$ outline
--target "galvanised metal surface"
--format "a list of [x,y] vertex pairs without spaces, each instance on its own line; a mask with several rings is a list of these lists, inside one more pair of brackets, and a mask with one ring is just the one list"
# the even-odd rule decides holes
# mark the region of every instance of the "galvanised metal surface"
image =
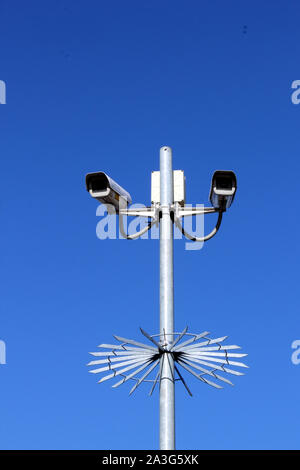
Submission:
[[[160,334],[165,334],[167,342],[168,335],[174,331],[174,291],[173,268],[173,223],[170,213],[171,206],[173,203],[173,182],[172,151],[170,147],[162,147],[160,150],[160,209],[161,213],[160,224]],[[162,369],[160,383],[160,450],[171,450],[175,449],[175,394],[174,371],[174,363],[173,358],[170,354],[169,359],[162,362]]]

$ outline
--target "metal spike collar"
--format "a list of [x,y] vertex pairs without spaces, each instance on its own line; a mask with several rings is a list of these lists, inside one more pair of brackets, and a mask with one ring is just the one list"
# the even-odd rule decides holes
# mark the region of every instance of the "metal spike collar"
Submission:
[[[190,373],[201,381],[218,389],[223,387],[218,383],[223,382],[233,385],[231,381],[219,374],[218,372],[235,375],[245,375],[227,366],[234,366],[248,368],[246,364],[230,359],[244,357],[248,354],[233,353],[229,351],[241,348],[235,345],[221,345],[227,336],[212,339],[208,337],[210,333],[206,331],[200,334],[187,333],[187,327],[180,333],[176,333],[151,336],[141,329],[142,334],[155,346],[148,345],[130,339],[114,336],[121,344],[114,345],[108,344],[101,344],[98,348],[109,349],[111,351],[92,352],[91,355],[104,358],[89,362],[87,366],[104,365],[89,372],[93,373],[112,371],[100,379],[99,383],[120,376],[121,380],[117,381],[112,387],[117,387],[130,379],[135,380],[135,384],[130,391],[131,395],[142,382],[151,382],[152,386],[149,395],[153,393],[157,383],[161,382],[161,374],[164,361],[168,361],[174,381],[181,381],[190,395],[192,394],[180,372],[178,366]],[[170,355],[174,362],[175,377],[171,366]],[[157,336],[159,340],[153,339]]]

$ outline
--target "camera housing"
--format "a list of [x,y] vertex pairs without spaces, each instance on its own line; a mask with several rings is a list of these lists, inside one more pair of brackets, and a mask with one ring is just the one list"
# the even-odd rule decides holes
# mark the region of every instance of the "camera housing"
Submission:
[[100,202],[107,205],[108,212],[112,212],[110,205],[114,207],[116,213],[119,213],[119,208],[126,208],[128,204],[131,204],[132,200],[130,194],[119,185],[111,178],[103,172],[95,172],[93,173],[88,173],[86,176],[86,188],[92,197],[96,199]]
[[233,202],[237,187],[237,181],[235,173],[232,171],[219,170],[214,172],[211,185],[209,198],[214,208],[225,210],[229,208]]

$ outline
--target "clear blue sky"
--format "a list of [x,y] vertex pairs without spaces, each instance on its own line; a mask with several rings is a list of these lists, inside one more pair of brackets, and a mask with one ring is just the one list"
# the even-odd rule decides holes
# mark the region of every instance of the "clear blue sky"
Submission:
[[[300,338],[299,317],[299,230],[298,211],[300,158],[300,107],[291,103],[291,82],[299,78],[299,3],[295,1],[165,1],[27,1],[1,0],[0,77],[7,85],[7,105],[0,105],[0,126],[1,302],[0,337],[7,345],[7,365],[0,365],[0,448],[5,449],[156,449],[158,445],[158,393],[147,398],[147,385],[128,398],[129,385],[112,390],[109,382],[97,385],[97,377],[87,372],[88,353],[102,342],[111,342],[113,333],[140,340],[139,325],[154,335],[159,329],[158,241],[99,240],[96,236],[96,205],[84,188],[84,173],[104,169],[129,190],[135,202],[150,204],[150,172],[158,169],[160,145],[172,146],[174,167],[186,171],[187,203],[207,203],[211,173],[217,169],[233,169],[237,174],[239,187],[233,207],[225,216],[220,233],[200,251],[186,251],[184,240],[175,242],[175,299],[176,329],[183,329],[188,324],[191,332],[211,331],[214,336],[230,335],[230,342],[242,345],[250,368],[244,377],[235,378],[235,386],[218,391],[189,379],[195,397],[189,398],[180,383],[176,389],[177,449],[300,449],[299,366],[291,364],[291,342]],[[212,215],[205,229],[215,222]]]

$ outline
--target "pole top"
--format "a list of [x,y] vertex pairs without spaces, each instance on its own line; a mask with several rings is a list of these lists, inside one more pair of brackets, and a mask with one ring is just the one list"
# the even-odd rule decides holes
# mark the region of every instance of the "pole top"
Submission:
[[168,146],[163,146],[160,148],[160,152],[164,152],[169,151],[167,152],[172,152],[172,148]]
[[167,164],[169,168],[170,172],[172,169],[172,151],[171,147],[167,146],[162,146],[160,149],[160,163],[164,165]]

